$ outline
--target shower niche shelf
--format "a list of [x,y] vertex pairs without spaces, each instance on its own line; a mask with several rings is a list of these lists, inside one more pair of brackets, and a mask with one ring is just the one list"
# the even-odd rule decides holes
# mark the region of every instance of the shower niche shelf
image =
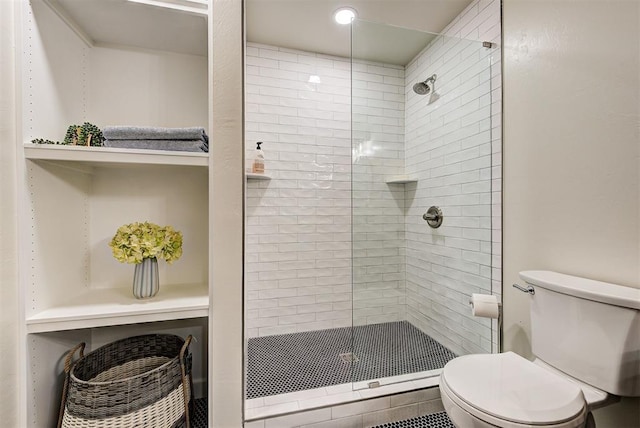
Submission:
[[385,182],[388,184],[398,184],[417,183],[418,180],[417,177],[406,175],[399,175],[395,176],[390,176],[386,178]]
[[247,172],[245,175],[247,180],[271,180],[271,176],[267,174],[261,173],[253,173]]

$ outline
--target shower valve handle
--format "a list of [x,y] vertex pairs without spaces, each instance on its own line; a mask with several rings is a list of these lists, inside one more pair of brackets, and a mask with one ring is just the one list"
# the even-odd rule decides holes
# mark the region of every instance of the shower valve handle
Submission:
[[438,228],[442,224],[443,218],[443,214],[441,210],[437,206],[432,206],[422,216],[423,220],[427,221],[428,225],[433,228]]

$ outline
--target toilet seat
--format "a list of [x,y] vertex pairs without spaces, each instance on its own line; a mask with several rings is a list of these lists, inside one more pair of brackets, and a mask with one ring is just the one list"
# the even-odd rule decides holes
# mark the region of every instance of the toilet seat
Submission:
[[582,426],[585,422],[587,407],[582,391],[576,384],[561,376],[545,369],[511,352],[499,354],[482,354],[459,357],[449,362],[445,367],[441,375],[440,386],[443,400],[491,426],[506,427],[545,427],[568,428]]

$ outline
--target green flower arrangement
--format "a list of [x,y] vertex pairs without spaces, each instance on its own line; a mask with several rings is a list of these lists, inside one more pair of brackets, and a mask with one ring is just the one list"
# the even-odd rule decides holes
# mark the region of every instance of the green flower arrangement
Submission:
[[182,236],[181,232],[175,230],[170,226],[161,227],[155,224],[147,222],[141,223],[137,222],[119,227],[115,235],[109,243],[115,259],[122,263],[139,264],[146,258],[161,258],[170,264],[181,257],[182,253]]

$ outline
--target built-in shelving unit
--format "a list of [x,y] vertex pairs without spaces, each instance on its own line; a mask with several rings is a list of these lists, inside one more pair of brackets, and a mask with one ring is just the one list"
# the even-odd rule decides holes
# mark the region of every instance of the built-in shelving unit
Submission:
[[247,172],[245,175],[247,180],[271,180],[271,176],[267,174],[263,173],[255,173]]
[[388,184],[400,184],[415,183],[418,181],[416,177],[404,175],[400,175],[396,176],[391,176],[386,178],[385,182]]
[[[21,368],[20,427],[56,426],[65,351],[83,341],[89,351],[117,339],[144,333],[192,334],[198,340],[192,343],[195,396],[206,390],[207,379],[210,271],[209,260],[209,153],[34,144],[33,138],[61,141],[69,125],[90,122],[97,126],[208,127],[209,119],[208,0],[20,0],[20,25],[16,25],[21,82],[20,99],[22,125],[16,143],[18,150],[20,278],[22,325]],[[133,266],[115,261],[108,244],[120,225],[145,221],[172,226],[183,234],[183,257],[171,264],[159,261],[160,291],[154,298],[139,300],[132,295]]]

